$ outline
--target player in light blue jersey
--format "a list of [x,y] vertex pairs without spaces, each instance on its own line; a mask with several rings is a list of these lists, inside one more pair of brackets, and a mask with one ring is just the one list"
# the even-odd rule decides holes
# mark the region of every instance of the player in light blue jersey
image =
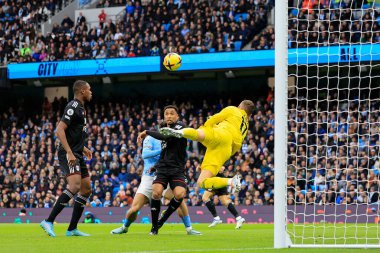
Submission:
[[[152,197],[152,183],[154,179],[154,172],[152,172],[152,169],[159,159],[161,152],[161,141],[158,140],[148,135],[143,142],[143,148],[142,155],[144,162],[144,169],[143,174],[140,185],[133,200],[131,208],[127,211],[126,216],[126,220],[122,227],[117,228],[111,231],[111,234],[122,234],[127,233],[129,227],[136,219],[138,211],[146,204],[149,203]],[[186,204],[183,201],[178,209],[178,214],[181,218],[185,226],[188,235],[201,235],[201,233],[193,229],[192,229],[190,217],[188,211]],[[165,198],[169,200],[174,197],[169,187],[163,195]]]

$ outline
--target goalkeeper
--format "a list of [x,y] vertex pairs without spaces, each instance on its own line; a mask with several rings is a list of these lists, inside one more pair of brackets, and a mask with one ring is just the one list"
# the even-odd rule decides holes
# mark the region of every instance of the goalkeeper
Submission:
[[166,127],[159,130],[163,135],[172,136],[179,138],[183,137],[192,140],[200,142],[207,148],[201,167],[202,170],[197,182],[198,186],[205,189],[212,190],[223,188],[229,185],[233,186],[236,192],[240,191],[241,186],[240,175],[236,175],[232,178],[227,178],[215,177],[222,165],[234,154],[239,151],[246,136],[248,131],[248,118],[253,113],[254,105],[251,100],[243,100],[238,107],[233,106],[229,106],[225,108],[220,112],[214,115],[207,120],[204,125],[197,129],[189,128],[185,128],[178,130]]

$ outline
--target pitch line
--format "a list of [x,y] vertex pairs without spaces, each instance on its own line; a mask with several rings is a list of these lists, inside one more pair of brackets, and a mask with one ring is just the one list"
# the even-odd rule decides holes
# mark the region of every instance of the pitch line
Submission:
[[266,248],[224,248],[196,249],[189,249],[169,250],[160,250],[146,251],[142,251],[124,252],[127,253],[174,253],[193,252],[204,252],[223,251],[240,251],[259,250],[274,250],[274,248],[268,248],[270,247]]

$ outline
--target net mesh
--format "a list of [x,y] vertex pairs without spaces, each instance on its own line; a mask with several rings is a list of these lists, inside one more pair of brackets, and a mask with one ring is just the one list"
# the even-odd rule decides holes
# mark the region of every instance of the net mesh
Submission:
[[375,1],[335,0],[295,0],[289,6],[289,75],[295,79],[294,84],[289,83],[288,107],[288,157],[287,180],[288,222],[287,231],[293,244],[380,244],[379,217],[379,177],[380,163],[379,158],[380,136],[380,55],[379,4]]

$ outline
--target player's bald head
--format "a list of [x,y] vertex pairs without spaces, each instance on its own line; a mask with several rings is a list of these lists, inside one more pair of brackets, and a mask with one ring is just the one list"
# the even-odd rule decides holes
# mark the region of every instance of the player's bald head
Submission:
[[77,80],[73,85],[73,92],[74,94],[78,94],[79,92],[87,87],[87,85],[90,85],[85,81],[81,80]]
[[248,116],[252,114],[254,111],[254,103],[250,100],[244,100],[240,103],[239,108],[241,109],[245,111],[246,111],[246,112]]

